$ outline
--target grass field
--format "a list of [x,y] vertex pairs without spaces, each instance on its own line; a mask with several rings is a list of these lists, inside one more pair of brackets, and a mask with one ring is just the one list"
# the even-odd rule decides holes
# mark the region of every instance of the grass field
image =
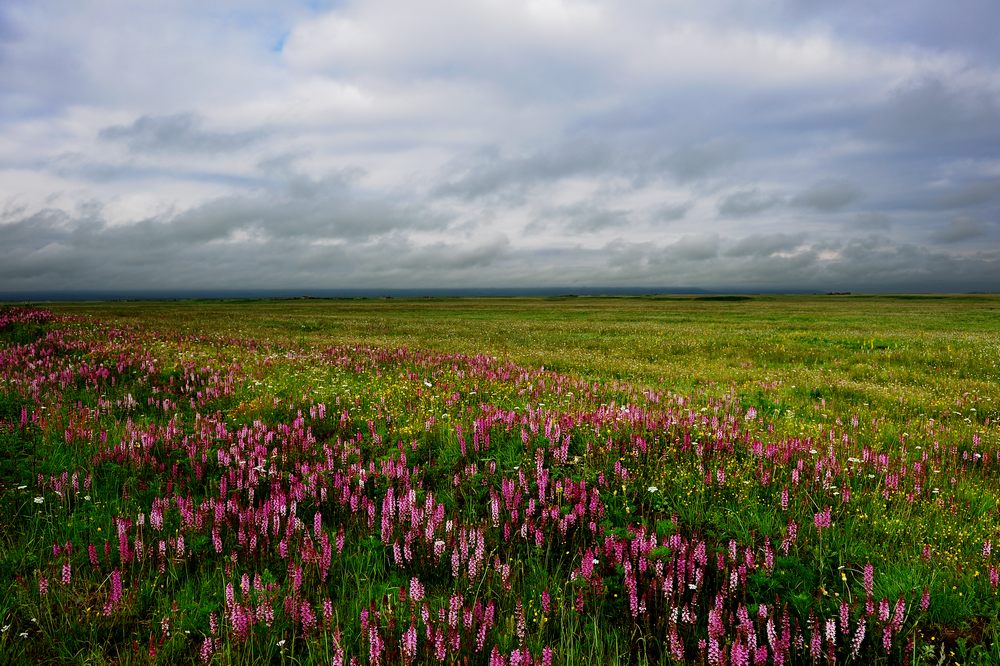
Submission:
[[0,661],[6,663],[468,663],[512,664],[643,663],[1000,663],[998,574],[1000,534],[1000,298],[992,296],[684,297],[100,303],[71,303],[0,309]]

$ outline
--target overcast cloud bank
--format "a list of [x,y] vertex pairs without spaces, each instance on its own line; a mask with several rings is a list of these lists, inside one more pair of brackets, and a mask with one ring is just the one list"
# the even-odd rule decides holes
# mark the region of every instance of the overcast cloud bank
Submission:
[[624,286],[882,291],[1000,290],[1000,51],[990,26],[1000,25],[1000,6],[985,0],[891,4],[790,0],[611,3],[558,0],[442,2],[129,2],[112,0],[63,3],[11,0],[0,5],[0,291],[521,287]]

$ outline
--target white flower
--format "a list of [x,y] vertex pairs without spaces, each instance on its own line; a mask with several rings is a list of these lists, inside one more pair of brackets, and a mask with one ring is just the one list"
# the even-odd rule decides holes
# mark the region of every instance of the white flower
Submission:
[[34,499],[34,503],[38,504],[42,504],[44,501],[44,497],[35,497]]
[[286,641],[287,640],[283,639],[279,641],[275,644],[279,647],[283,647],[285,645]]
[[20,485],[16,488],[19,490],[23,490],[27,488],[27,485]]
[[89,501],[91,500],[91,496],[89,495],[85,495],[84,498],[84,500]]
[[647,488],[648,492],[652,493],[656,493],[659,490],[657,486],[653,485],[652,485]]

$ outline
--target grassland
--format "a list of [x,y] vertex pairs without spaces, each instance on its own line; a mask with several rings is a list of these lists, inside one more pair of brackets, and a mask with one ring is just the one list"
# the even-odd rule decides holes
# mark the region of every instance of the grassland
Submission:
[[820,663],[1000,663],[996,542],[1000,544],[1000,298],[989,296],[682,297],[103,303],[52,304],[42,312],[10,309],[0,334],[4,378],[0,388],[0,502],[10,520],[0,532],[0,655],[5,661],[343,663],[596,663]]

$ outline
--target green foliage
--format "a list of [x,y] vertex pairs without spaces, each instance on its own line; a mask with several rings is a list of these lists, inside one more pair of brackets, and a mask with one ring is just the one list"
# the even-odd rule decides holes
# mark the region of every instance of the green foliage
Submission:
[[[228,438],[220,435],[202,460],[184,448],[216,414],[230,432],[303,420],[312,444],[245,463],[275,470],[272,485],[260,485],[260,500],[327,459],[317,452],[327,446],[339,472],[357,464],[367,477],[357,492],[376,505],[374,526],[335,499],[320,500],[309,486],[296,503],[306,533],[316,511],[330,535],[347,534],[325,581],[307,565],[304,584],[309,600],[332,599],[343,647],[364,660],[368,644],[357,618],[369,609],[408,623],[401,595],[418,574],[435,613],[456,592],[497,604],[500,621],[490,640],[508,652],[516,646],[516,602],[523,602],[533,653],[552,645],[556,663],[663,663],[666,620],[632,621],[623,566],[604,571],[599,594],[572,576],[584,546],[600,551],[604,537],[631,541],[640,525],[659,537],[648,562],[668,562],[677,552],[664,544],[669,537],[704,539],[710,558],[750,543],[757,561],[738,593],[753,614],[764,604],[787,609],[801,623],[811,614],[833,618],[844,601],[856,618],[864,605],[863,567],[875,564],[875,598],[907,601],[906,631],[915,641],[910,663],[998,663],[998,594],[987,578],[997,555],[983,556],[984,541],[999,541],[997,466],[982,461],[1000,449],[1000,372],[996,352],[996,298],[754,297],[591,298],[400,301],[294,301],[57,305],[56,310],[88,317],[76,330],[105,342],[96,321],[128,329],[137,355],[148,351],[156,366],[150,373],[132,364],[104,383],[80,375],[59,391],[0,385],[0,621],[0,663],[146,663],[151,640],[159,663],[195,662],[213,615],[225,627],[225,587],[255,572],[283,598],[291,588],[290,558],[261,555],[242,561],[234,517],[222,518],[222,552],[215,551],[212,511],[201,516],[205,529],[183,524],[175,503],[165,515],[163,533],[143,532],[146,545],[184,535],[188,554],[159,570],[156,558],[125,566],[117,549],[115,518],[146,519],[157,497],[190,497],[195,504],[221,497]],[[488,560],[511,564],[507,587],[494,569],[473,582],[446,559],[402,565],[379,534],[380,501],[401,482],[382,470],[404,456],[419,502],[432,494],[450,520],[485,530]],[[525,498],[535,496],[536,450],[553,479],[599,487],[604,513],[593,541],[579,525],[542,541],[502,536],[507,513],[493,526],[489,506],[504,480],[527,475]],[[473,424],[483,407],[571,416],[641,404],[651,411],[676,402],[678,422],[651,433],[642,425],[567,427],[567,459],[556,460],[560,439],[492,425],[489,446],[472,450]],[[330,663],[332,631],[305,632],[280,612],[273,626],[258,624],[243,642],[225,633],[215,663]],[[384,350],[411,349],[493,356],[571,376],[573,392],[553,390],[554,374],[472,382],[456,361],[419,366],[349,351],[360,344]],[[45,335],[64,329],[57,323],[11,325],[0,332],[0,348],[49,343]],[[73,362],[115,365],[117,355],[69,345],[52,349]],[[126,570],[127,599],[105,616],[112,567]],[[93,479],[87,491],[54,490],[49,479],[65,472]],[[73,585],[57,583],[65,556],[52,556],[52,547],[73,542]],[[225,394],[198,396],[237,365],[243,369]],[[863,658],[895,664],[903,654],[870,649]],[[813,517],[829,506],[834,524],[818,532]],[[800,533],[785,555],[780,545],[792,520]],[[761,565],[765,539],[777,552],[771,572]],[[572,513],[574,503],[554,500],[555,521]],[[788,446],[789,462],[779,464],[767,445]],[[94,543],[102,565],[91,569],[85,548]],[[916,610],[925,586],[932,594],[926,614]],[[902,490],[887,492],[888,478],[897,472]],[[327,406],[325,419],[308,415],[319,401]],[[548,613],[540,610],[543,591],[554,600]],[[918,473],[929,481],[917,492],[911,479]],[[47,597],[37,591],[40,576],[51,584]],[[583,613],[574,610],[576,594],[585,594]],[[169,637],[160,630],[165,616],[173,621]],[[802,477],[793,482],[791,470],[800,459]],[[616,477],[615,464],[628,468],[628,479]],[[173,422],[178,430],[170,439],[161,434]],[[335,344],[344,358],[323,356]],[[22,408],[33,418],[22,428]],[[246,498],[229,485],[228,497]]]

